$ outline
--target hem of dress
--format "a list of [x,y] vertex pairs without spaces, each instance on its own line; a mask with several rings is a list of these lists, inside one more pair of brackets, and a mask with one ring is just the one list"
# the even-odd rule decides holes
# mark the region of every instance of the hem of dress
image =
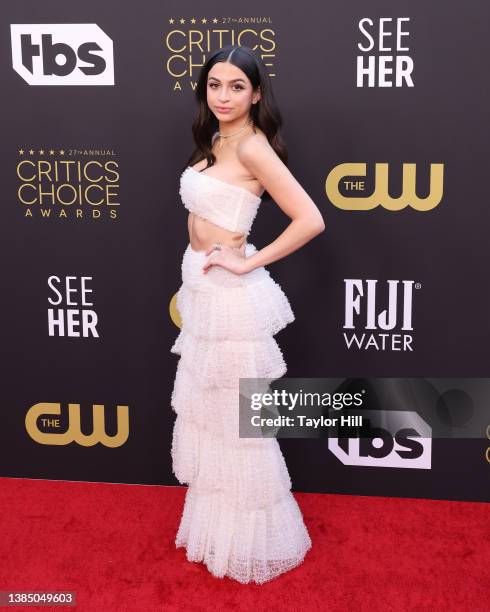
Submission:
[[[312,542],[310,537],[309,543],[298,558],[294,562],[294,563],[278,571],[269,577],[262,580],[257,580],[252,577],[248,580],[241,580],[231,573],[227,571],[222,575],[214,572],[210,562],[208,562],[204,559],[200,560],[191,558],[186,554],[186,559],[191,562],[203,564],[214,577],[223,579],[228,578],[233,580],[242,584],[249,584],[253,583],[259,585],[272,581],[285,573],[294,569],[299,566],[304,562],[306,555],[312,548]],[[182,548],[186,550],[187,554],[187,546],[185,542],[178,544],[175,542],[176,549]]]

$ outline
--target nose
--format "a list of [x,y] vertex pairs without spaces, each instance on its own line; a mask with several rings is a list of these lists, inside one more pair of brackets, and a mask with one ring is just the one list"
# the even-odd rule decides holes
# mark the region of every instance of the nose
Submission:
[[227,89],[223,88],[222,88],[219,95],[218,100],[223,103],[224,103],[228,102],[229,98],[228,94],[227,93]]

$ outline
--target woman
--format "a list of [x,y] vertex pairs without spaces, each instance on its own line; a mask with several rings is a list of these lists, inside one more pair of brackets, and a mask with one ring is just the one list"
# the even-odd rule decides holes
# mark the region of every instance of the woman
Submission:
[[[243,583],[263,583],[300,564],[312,544],[292,492],[290,478],[276,438],[240,438],[238,434],[239,378],[274,380],[285,374],[286,365],[274,335],[295,319],[288,299],[264,266],[295,251],[324,230],[324,222],[318,208],[288,170],[285,149],[279,131],[281,121],[264,64],[248,47],[230,45],[212,54],[201,71],[196,90],[199,111],[193,126],[196,148],[181,176],[180,194],[188,215],[189,242],[182,261],[182,284],[175,299],[183,327],[170,351],[180,355],[172,396],[172,407],[177,414],[172,441],[173,471],[180,483],[189,484],[175,545],[186,548],[188,561],[203,561],[214,576],[228,576]],[[246,241],[265,190],[292,221],[283,233],[261,250]]]

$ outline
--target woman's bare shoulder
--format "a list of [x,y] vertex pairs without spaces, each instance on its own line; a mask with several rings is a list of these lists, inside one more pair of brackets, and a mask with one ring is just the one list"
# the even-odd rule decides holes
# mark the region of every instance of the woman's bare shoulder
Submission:
[[262,131],[255,134],[250,134],[240,142],[237,148],[237,154],[241,163],[250,169],[252,167],[256,167],[262,163],[270,164],[273,161],[282,163],[277,154]]
[[269,144],[267,137],[263,131],[259,128],[256,126],[254,126],[254,131],[246,136],[242,141],[240,144],[241,144],[248,141],[254,141],[259,142],[263,144]]
[[200,171],[206,168],[207,166],[207,160],[204,158],[194,163],[195,164],[191,166],[191,168],[197,171]]
[[240,158],[246,158],[254,155],[255,152],[267,150],[273,150],[265,134],[261,131],[258,130],[254,133],[252,133],[243,138],[238,144],[237,149],[237,153]]

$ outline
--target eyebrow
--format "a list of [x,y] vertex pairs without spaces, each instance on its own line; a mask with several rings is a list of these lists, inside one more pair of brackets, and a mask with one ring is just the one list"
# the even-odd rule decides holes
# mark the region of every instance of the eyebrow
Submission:
[[[230,80],[230,82],[235,82],[240,81],[244,83],[246,82],[241,78],[238,78]],[[220,80],[213,76],[211,76],[210,75],[209,80],[213,79],[219,82],[220,82]]]

